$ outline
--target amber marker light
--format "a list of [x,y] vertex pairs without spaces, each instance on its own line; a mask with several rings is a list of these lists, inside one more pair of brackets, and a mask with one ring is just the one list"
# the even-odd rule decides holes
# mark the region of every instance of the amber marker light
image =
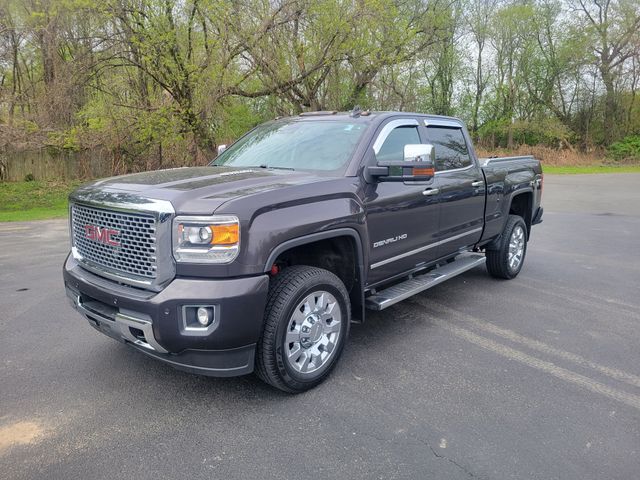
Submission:
[[434,176],[435,172],[436,171],[432,168],[415,168],[414,166],[412,173],[415,176]]
[[213,235],[211,241],[211,245],[230,245],[237,244],[239,240],[239,226],[236,222],[232,224],[210,225]]

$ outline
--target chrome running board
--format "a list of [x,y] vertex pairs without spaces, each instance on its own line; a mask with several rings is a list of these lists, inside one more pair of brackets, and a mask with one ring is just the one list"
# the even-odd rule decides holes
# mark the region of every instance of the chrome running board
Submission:
[[471,253],[467,253],[459,256],[452,262],[419,275],[380,291],[366,298],[365,303],[366,308],[373,310],[382,310],[412,296],[428,289],[477,266],[485,263],[486,258],[483,254]]

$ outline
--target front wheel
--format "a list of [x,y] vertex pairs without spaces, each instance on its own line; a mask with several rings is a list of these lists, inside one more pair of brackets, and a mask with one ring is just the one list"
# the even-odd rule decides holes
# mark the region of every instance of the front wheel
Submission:
[[498,241],[497,249],[487,250],[486,254],[488,271],[493,277],[507,279],[511,279],[516,277],[520,271],[523,265],[527,247],[527,227],[522,217],[510,214],[501,237]]
[[291,393],[303,392],[319,384],[327,377],[338,361],[348,335],[350,319],[349,296],[341,280],[331,272],[320,268],[304,266],[293,266],[285,269],[272,280],[265,314],[263,334],[258,342],[255,371],[261,379],[275,387]]

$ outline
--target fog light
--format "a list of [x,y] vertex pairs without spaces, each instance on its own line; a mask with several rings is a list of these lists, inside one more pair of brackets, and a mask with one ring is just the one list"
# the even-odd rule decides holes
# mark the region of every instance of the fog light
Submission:
[[197,319],[199,323],[203,326],[205,326],[209,325],[212,319],[212,313],[210,308],[203,307],[199,307],[197,310]]

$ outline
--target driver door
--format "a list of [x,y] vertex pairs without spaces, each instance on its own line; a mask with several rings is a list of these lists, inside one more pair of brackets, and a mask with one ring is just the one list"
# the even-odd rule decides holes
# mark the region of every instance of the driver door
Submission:
[[[438,258],[437,240],[439,216],[439,195],[432,179],[426,182],[377,182],[368,184],[365,196],[365,204],[370,244],[369,286],[391,277],[411,270]],[[404,160],[404,145],[424,143],[424,132],[416,119],[393,119],[382,126],[374,143],[373,148],[377,161],[391,161]]]

